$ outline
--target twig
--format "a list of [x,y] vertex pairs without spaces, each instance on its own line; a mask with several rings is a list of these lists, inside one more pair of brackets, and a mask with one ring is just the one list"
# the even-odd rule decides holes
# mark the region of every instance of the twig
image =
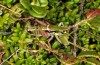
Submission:
[[16,14],[21,14],[19,13],[14,11],[8,8],[0,3],[0,7],[1,7],[7,10]]
[[18,49],[13,53],[8,57],[8,58],[3,61],[0,65],[4,65],[2,64],[4,63],[9,59],[15,54],[18,52],[19,52],[20,49]]
[[43,41],[39,41],[39,43],[36,43],[37,45],[42,47],[44,49],[50,53],[57,54],[55,55],[62,56],[62,52],[61,54],[58,50],[52,50],[50,46],[44,42]]
[[0,34],[4,35],[8,35],[12,33],[13,32],[0,32]]
[[[77,26],[73,28],[74,30],[74,38],[73,43],[76,44],[77,42],[77,34],[78,26]],[[84,7],[84,4],[85,0],[81,0],[80,9],[80,13],[78,14],[82,15]],[[76,53],[77,51],[75,46],[74,45],[73,54],[76,58]]]
[[[74,28],[74,33],[73,44],[76,44],[77,42],[77,34],[78,26]],[[77,51],[75,46],[74,46],[73,50],[73,54],[76,58],[76,53]]]
[[80,9],[80,15],[82,15],[84,7],[85,0],[81,0]]
[[34,17],[29,17],[25,18],[12,18],[16,21],[25,20],[34,19]]
[[88,49],[82,47],[76,44],[69,42],[70,44],[84,51],[87,51]]

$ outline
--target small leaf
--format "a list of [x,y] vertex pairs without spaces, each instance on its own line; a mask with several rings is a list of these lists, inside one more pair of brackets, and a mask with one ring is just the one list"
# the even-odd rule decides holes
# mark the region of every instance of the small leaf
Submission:
[[31,42],[32,42],[32,39],[26,38],[25,41],[26,43]]
[[19,40],[19,37],[11,37],[12,40],[16,42]]
[[28,10],[32,9],[31,8],[30,1],[28,0],[20,0],[20,2],[23,6],[25,8]]
[[32,0],[31,5],[40,6],[40,1],[38,0]]
[[7,22],[9,15],[9,13],[5,14],[4,15],[0,20],[0,27],[2,27],[5,22]]
[[36,13],[41,14],[45,14],[46,12],[46,8],[45,7],[33,6],[32,7],[32,8]]
[[80,57],[92,57],[99,58],[100,57],[98,53],[95,51],[83,51],[77,56]]
[[88,46],[90,47],[89,48],[93,49],[94,48],[96,47],[96,44],[92,44]]
[[57,59],[56,58],[52,58],[51,57],[50,62],[57,62]]
[[52,46],[52,49],[55,49],[61,44],[57,41],[55,41]]
[[13,61],[14,63],[14,59],[12,58],[9,59],[9,64],[12,64]]
[[41,7],[44,7],[48,5],[48,0],[39,0],[41,4]]
[[15,51],[13,46],[10,46],[10,52],[12,53],[16,52]]
[[33,56],[29,56],[26,60],[26,61],[30,62],[33,58]]
[[26,31],[24,31],[20,37],[21,40],[24,40],[26,37]]
[[6,3],[11,3],[13,1],[11,0],[6,0]]
[[12,19],[10,17],[7,21],[9,24],[12,23],[16,22]]
[[86,62],[93,65],[100,65],[100,61],[95,58],[86,58],[88,59],[84,61]]
[[24,59],[19,59],[21,60],[17,60],[15,64],[16,65],[22,65],[22,64],[24,61]]
[[79,3],[80,0],[74,0],[75,3]]
[[99,18],[100,20],[100,15],[97,15],[97,16],[87,22],[91,25],[91,26],[96,28],[100,28],[100,22]]
[[17,23],[17,28],[20,28],[20,23]]

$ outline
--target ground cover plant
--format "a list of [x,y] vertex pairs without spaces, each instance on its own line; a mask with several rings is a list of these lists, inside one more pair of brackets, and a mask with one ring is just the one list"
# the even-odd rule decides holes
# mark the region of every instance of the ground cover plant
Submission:
[[0,0],[0,65],[100,65],[100,1],[98,0]]

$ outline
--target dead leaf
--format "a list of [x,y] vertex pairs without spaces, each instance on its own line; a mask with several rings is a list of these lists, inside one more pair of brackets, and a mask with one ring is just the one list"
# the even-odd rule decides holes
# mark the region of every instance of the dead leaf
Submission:
[[0,52],[0,65],[2,62],[2,57],[4,53],[5,52]]
[[87,18],[90,18],[95,16],[100,15],[100,9],[91,9],[93,10],[89,10],[86,14]]

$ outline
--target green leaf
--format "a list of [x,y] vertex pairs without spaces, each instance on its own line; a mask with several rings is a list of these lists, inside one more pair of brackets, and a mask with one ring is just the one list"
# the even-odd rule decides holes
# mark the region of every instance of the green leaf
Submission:
[[27,53],[26,51],[25,56],[27,59],[30,55],[30,53],[28,52]]
[[26,38],[25,37],[25,42],[28,43],[28,42],[32,42],[32,39]]
[[12,46],[10,46],[10,52],[12,53],[16,52],[14,50],[14,47]]
[[60,17],[64,16],[64,11],[62,11],[60,12],[58,17]]
[[75,10],[74,8],[71,14],[73,16],[75,16],[77,14],[78,10],[77,7]]
[[31,5],[40,6],[41,5],[39,0],[32,0]]
[[[26,8],[30,14],[31,15],[38,18],[42,18],[46,16],[46,11],[45,11],[45,8],[42,8],[42,9],[41,8],[37,8],[37,6],[36,7],[35,6],[33,7],[31,6],[30,1],[27,0],[20,0],[20,2],[22,4],[24,8]],[[41,12],[39,13],[39,12]],[[40,14],[40,13],[42,13]],[[28,4],[28,5],[27,4]],[[41,9],[41,10],[40,10]],[[45,13],[44,13],[45,12]]]
[[46,14],[46,8],[45,7],[33,6],[32,5],[32,9],[38,14]]
[[10,62],[14,62],[14,58],[10,58],[9,60]]
[[5,58],[5,59],[9,57],[10,53],[8,52],[10,51],[6,52],[6,54],[4,54],[3,58]]
[[32,61],[33,57],[34,56],[30,56],[25,60],[29,62]]
[[31,8],[30,1],[28,0],[20,0],[20,2],[23,6],[25,8],[28,10],[32,9]]
[[50,58],[50,62],[57,62],[57,59],[55,58]]
[[11,37],[12,40],[16,42],[19,40],[19,37]]
[[17,23],[17,28],[20,29],[20,23]]
[[23,50],[19,52],[18,55],[19,57],[24,59],[25,55],[24,57],[25,50],[24,52]]
[[21,60],[17,60],[15,64],[16,65],[22,65],[22,64],[24,61],[24,59],[19,59]]
[[100,57],[98,53],[95,51],[83,51],[77,56],[80,57],[92,57],[99,58]]
[[52,49],[55,49],[61,44],[57,41],[55,41],[52,46]]
[[16,22],[12,19],[10,17],[7,21],[9,24],[12,23]]
[[86,58],[88,59],[84,61],[86,62],[93,65],[100,65],[100,61],[95,58]]
[[6,3],[11,3],[13,1],[11,0],[6,0]]
[[39,0],[42,8],[43,7],[44,7],[48,5],[48,1],[46,0]]
[[72,1],[68,1],[70,2],[66,2],[66,7],[68,10],[72,10],[71,9],[73,6],[74,2]]
[[45,13],[41,14],[36,13],[32,8],[32,10],[28,10],[28,11],[30,14],[31,15],[38,18],[42,18],[46,16],[46,13],[44,14]]
[[46,64],[46,61],[42,61],[41,64],[44,64],[42,65]]
[[9,13],[8,13],[4,14],[4,15],[0,20],[0,27],[2,27],[5,22],[7,22],[9,15]]
[[16,17],[21,17],[22,15],[21,16],[22,13],[25,9],[22,5],[18,3],[19,4],[15,4],[12,8],[11,6],[11,10],[16,12],[17,13],[11,12],[12,17],[18,18]]
[[69,11],[65,13],[65,16],[67,20],[71,14],[71,11]]
[[25,31],[23,31],[22,35],[20,37],[21,40],[24,40],[26,37],[27,32]]
[[74,0],[75,3],[79,3],[80,0]]
[[92,19],[87,22],[90,23],[91,26],[96,28],[100,28],[100,15],[97,16]]

